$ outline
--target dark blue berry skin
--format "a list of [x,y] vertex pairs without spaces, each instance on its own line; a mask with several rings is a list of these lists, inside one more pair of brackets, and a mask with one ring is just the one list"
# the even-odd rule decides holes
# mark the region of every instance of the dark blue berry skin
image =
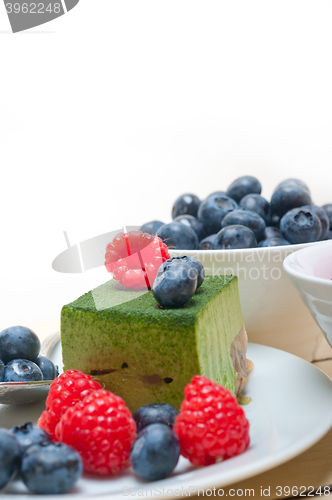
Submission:
[[16,359],[9,362],[5,367],[4,378],[4,382],[18,382],[39,381],[43,380],[43,376],[41,371],[39,367],[33,362],[29,360],[23,359]]
[[293,178],[289,178],[291,179],[286,179],[280,183],[278,185],[275,189],[275,191],[282,187],[290,185],[295,186],[299,186],[300,188],[305,189],[309,194],[310,192],[310,191],[307,185],[302,180]]
[[294,208],[297,208],[302,206],[311,204],[311,198],[309,192],[303,188],[298,185],[288,184],[278,188],[273,194],[271,200],[271,213],[280,217],[283,217],[286,213]]
[[302,206],[301,208],[312,211],[313,212],[317,215],[320,220],[322,226],[322,230],[321,235],[319,239],[321,241],[325,240],[330,226],[330,221],[328,216],[325,210],[321,207],[320,207],[313,205]]
[[59,376],[58,366],[54,365],[53,363],[50,359],[45,356],[39,355],[35,361],[35,362],[40,369],[43,375],[43,380],[53,380],[57,377]]
[[321,233],[321,222],[317,215],[312,211],[300,208],[295,208],[284,215],[281,220],[280,227],[283,237],[292,244],[306,243],[318,241]]
[[185,263],[175,265],[171,264],[164,267],[162,266],[159,268],[158,273],[153,285],[152,291],[157,302],[164,308],[178,308],[183,306],[191,299],[195,292],[197,287],[197,279],[198,275],[196,269],[191,264]]
[[328,216],[330,221],[330,229],[332,229],[332,204],[327,204],[322,207],[324,209]]
[[178,257],[173,257],[164,262],[161,266],[161,270],[164,270],[171,265],[183,264],[183,263],[191,265],[197,272],[197,288],[199,288],[202,284],[204,280],[205,276],[205,270],[203,265],[199,260],[194,257],[184,256],[176,256]]
[[265,222],[266,225],[269,225],[270,221],[270,204],[265,198],[260,195],[256,194],[248,194],[241,200],[239,206],[244,209],[256,212]]
[[332,231],[330,230],[329,230],[326,237],[326,240],[332,239]]
[[55,443],[47,444],[43,443],[30,446],[23,455],[21,467],[21,476],[24,483],[31,492],[38,494],[62,494],[72,490],[79,478],[81,477],[83,469],[81,457],[76,450],[62,443]]
[[0,382],[3,382],[4,378],[4,372],[5,366],[1,359],[0,360]]
[[23,454],[31,445],[45,443],[51,443],[52,439],[48,433],[36,426],[33,426],[31,422],[12,428],[11,431],[15,436],[19,443],[21,448]]
[[207,235],[214,234],[221,230],[221,222],[225,215],[233,210],[238,208],[238,204],[231,198],[225,195],[215,196],[210,195],[207,199],[203,200],[198,211],[198,218],[202,223],[205,229]]
[[290,245],[290,242],[281,237],[273,237],[262,240],[258,245],[258,247],[264,247],[279,246]]
[[134,412],[133,417],[136,423],[137,430],[138,434],[141,430],[149,425],[156,423],[164,424],[168,426],[172,429],[175,423],[175,419],[179,413],[174,407],[168,404],[164,403],[153,403],[142,406]]
[[222,228],[229,226],[236,225],[240,225],[248,227],[255,234],[256,240],[260,240],[263,236],[264,232],[266,226],[264,220],[255,212],[247,210],[239,209],[228,214],[223,218],[222,223]]
[[15,436],[7,429],[0,428],[0,489],[2,489],[10,480],[14,474],[19,468],[21,459],[22,451],[19,443]]
[[189,193],[182,195],[176,199],[172,209],[172,218],[174,219],[180,215],[191,215],[197,218],[197,212],[201,201],[196,195]]
[[130,458],[131,464],[136,474],[143,478],[151,481],[165,478],[173,471],[177,464],[180,453],[180,447],[178,438],[174,432],[167,425],[156,423],[147,426],[140,432],[131,449]]
[[40,349],[40,343],[39,339],[35,333],[27,327],[17,326],[12,326],[0,332],[0,347],[1,359],[5,364],[14,359],[27,359],[34,361],[38,356]]
[[249,176],[242,176],[231,183],[227,190],[226,195],[234,199],[238,204],[243,197],[249,194],[260,194],[262,189],[260,182],[255,177]]
[[216,191],[214,192],[209,194],[206,198],[212,197],[215,196],[225,196],[225,195],[227,196],[225,191]]
[[270,225],[274,227],[279,228],[281,219],[278,215],[274,214],[270,214]]
[[197,249],[198,243],[198,238],[195,232],[192,228],[186,226],[178,222],[172,222],[162,226],[157,232],[157,236],[162,239],[169,249],[193,250]]
[[190,228],[193,229],[197,236],[199,241],[203,239],[206,235],[205,230],[203,225],[196,217],[189,215],[182,215],[175,218],[173,222],[178,222],[185,225]]
[[208,236],[199,242],[198,249],[201,250],[212,250],[214,245],[216,234],[213,234]]
[[282,237],[282,233],[281,233],[280,229],[272,226],[267,226],[264,231],[264,233],[262,239],[263,240],[265,239],[278,237]]
[[231,226],[227,226],[217,233],[215,242],[214,249],[233,249],[256,248],[257,246],[257,241],[253,232],[248,227],[240,225],[233,225]]
[[159,220],[155,220],[150,222],[149,222],[142,225],[140,229],[143,233],[147,233],[152,235],[155,236],[158,231],[160,228],[160,227],[164,225],[164,222],[158,221]]

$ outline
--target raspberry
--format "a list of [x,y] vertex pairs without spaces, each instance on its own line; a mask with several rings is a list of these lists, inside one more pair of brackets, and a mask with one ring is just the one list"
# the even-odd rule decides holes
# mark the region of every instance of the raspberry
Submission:
[[130,450],[136,436],[136,424],[124,402],[121,398],[105,390],[101,389],[90,394],[74,406],[67,409],[56,428],[56,436],[60,441],[73,447],[79,452],[82,458],[85,472],[90,472],[102,475],[115,474],[129,466]]
[[55,439],[55,428],[61,417],[67,409],[69,407],[74,405],[81,400],[87,395],[96,390],[101,388],[100,384],[92,379],[90,376],[76,370],[68,370],[57,378],[52,382],[46,402],[46,409],[41,415],[38,421],[39,427],[49,433],[53,440]]
[[185,398],[181,405],[181,409],[173,429],[179,438],[182,455],[190,460],[195,465],[209,465],[242,453],[249,445],[249,423],[243,410],[229,390],[211,381],[206,376],[194,376],[191,382],[184,389]]
[[151,288],[161,264],[169,259],[168,246],[164,244],[160,238],[140,231],[131,231],[127,233],[120,233],[106,246],[105,262],[105,266],[108,271],[112,273],[112,277],[123,286],[135,289]]

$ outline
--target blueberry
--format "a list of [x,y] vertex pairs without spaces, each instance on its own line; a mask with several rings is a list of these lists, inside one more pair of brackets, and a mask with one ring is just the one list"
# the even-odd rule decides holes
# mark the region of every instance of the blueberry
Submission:
[[178,438],[174,432],[167,425],[155,423],[144,428],[139,434],[132,447],[130,455],[130,460],[135,473],[141,477],[148,480],[155,480],[165,478],[173,471],[177,464],[180,453],[180,447]]
[[200,200],[197,196],[193,194],[188,193],[182,195],[176,199],[172,209],[172,218],[174,219],[180,215],[191,215],[197,218],[197,212],[200,204]]
[[253,232],[248,227],[240,225],[234,225],[230,226],[227,226],[217,233],[214,246],[214,249],[234,249],[253,248],[257,247],[257,241]]
[[23,453],[26,451],[29,446],[36,444],[44,443],[48,443],[52,442],[50,435],[45,431],[36,426],[34,426],[29,422],[15,427],[10,430],[14,434],[20,445]]
[[190,228],[193,229],[197,236],[199,241],[203,239],[206,235],[204,227],[202,223],[196,217],[189,215],[182,215],[175,218],[173,222],[178,222],[185,225]]
[[4,380],[4,372],[5,366],[2,360],[0,358],[0,382],[3,382]]
[[317,215],[320,220],[322,226],[322,230],[321,235],[319,239],[321,241],[325,240],[326,237],[330,226],[330,221],[328,216],[324,208],[313,205],[308,205],[301,207],[301,208],[312,211],[313,212]]
[[18,469],[20,465],[22,451],[19,443],[15,436],[7,429],[0,428],[0,489],[2,489],[10,480],[14,474]]
[[214,192],[209,194],[206,198],[212,197],[215,196],[225,196],[225,195],[227,196],[225,191],[216,191]]
[[208,236],[199,242],[198,249],[201,250],[209,250],[213,249],[214,242],[215,240],[216,234],[213,234]]
[[264,198],[260,195],[256,194],[249,194],[241,199],[239,206],[244,209],[256,212],[263,219],[267,225],[270,223],[270,203]]
[[329,230],[326,237],[326,240],[332,239],[332,231],[330,230]]
[[53,363],[50,359],[45,356],[39,355],[35,361],[35,363],[40,369],[43,375],[43,380],[53,380],[57,377],[59,376],[58,366],[54,365]]
[[291,179],[287,179],[278,184],[278,185],[275,189],[275,191],[280,188],[282,188],[285,186],[291,185],[292,186],[298,186],[303,189],[305,189],[309,194],[310,192],[310,191],[307,185],[302,180],[293,178],[289,178]]
[[175,265],[170,264],[165,267],[161,266],[158,271],[158,273],[153,285],[152,291],[157,302],[164,308],[179,308],[188,302],[192,297],[196,291],[198,274],[195,268],[191,265],[187,263],[183,263]]
[[219,232],[221,227],[221,222],[224,217],[227,213],[232,211],[238,208],[238,204],[231,198],[225,195],[215,196],[210,196],[204,200],[202,202],[198,211],[198,218],[203,224],[207,235],[210,235]]
[[23,456],[21,468],[21,475],[24,483],[31,492],[38,494],[62,494],[71,491],[82,474],[83,469],[81,457],[77,451],[67,445],[60,443],[41,443],[29,447]]
[[280,219],[282,218],[275,214],[270,214],[270,222],[271,226],[278,228],[279,228],[280,224]]
[[0,347],[1,359],[5,364],[14,359],[27,359],[34,361],[38,356],[40,349],[40,342],[37,336],[33,331],[26,327],[18,326],[12,326],[0,332]]
[[170,249],[193,250],[197,248],[198,244],[198,239],[196,234],[194,230],[190,227],[188,227],[178,222],[172,222],[162,226],[157,232],[157,236],[163,240],[163,241],[168,247]]
[[290,242],[281,237],[271,237],[261,241],[258,245],[258,247],[264,247],[279,246],[290,245]]
[[163,224],[165,223],[157,220],[155,220],[150,222],[149,222],[142,225],[140,229],[143,233],[147,233],[155,236],[157,232]]
[[188,264],[195,268],[197,272],[198,276],[197,277],[197,288],[199,288],[202,284],[204,280],[205,274],[204,266],[203,265],[199,260],[194,257],[182,256],[176,256],[178,257],[173,257],[164,262],[161,266],[162,270],[165,270],[165,268],[171,265],[181,264],[183,263]]
[[168,404],[164,403],[151,403],[153,404],[148,404],[141,407],[133,413],[133,419],[135,420],[138,433],[144,428],[151,424],[158,423],[167,425],[171,428],[173,428],[177,416],[179,412],[172,406]]
[[249,176],[242,176],[231,183],[227,190],[226,195],[234,199],[238,204],[244,196],[254,193],[256,194],[260,194],[262,189],[260,182],[255,177]]
[[264,220],[255,212],[247,210],[239,209],[231,212],[224,217],[222,221],[222,228],[235,225],[240,225],[248,227],[254,234],[257,240],[259,240],[262,238],[266,226]]
[[332,229],[332,204],[327,204],[322,207],[324,209],[328,216],[330,221],[330,229]]
[[314,212],[300,208],[296,208],[286,213],[282,218],[280,224],[280,228],[284,238],[293,244],[305,243],[318,241],[321,233],[321,223],[319,217]]
[[277,237],[282,237],[282,233],[281,233],[280,229],[272,226],[267,226],[264,231],[262,239],[274,238]]
[[311,204],[311,199],[310,195],[307,190],[298,185],[287,184],[275,190],[272,196],[271,201],[271,213],[280,217],[280,218],[293,208],[297,208],[302,206]]
[[14,359],[8,363],[5,367],[4,378],[4,382],[20,382],[35,381],[39,381],[43,380],[43,376],[41,371],[39,367],[33,362],[29,360],[23,359]]

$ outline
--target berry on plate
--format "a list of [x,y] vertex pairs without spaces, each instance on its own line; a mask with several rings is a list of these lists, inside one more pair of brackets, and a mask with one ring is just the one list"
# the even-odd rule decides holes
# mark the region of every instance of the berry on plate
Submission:
[[162,225],[165,223],[157,220],[153,220],[144,224],[140,227],[140,231],[144,232],[142,233],[147,233],[152,235],[155,236],[157,232]]
[[232,197],[238,204],[243,197],[249,194],[260,194],[262,189],[260,182],[254,177],[246,175],[239,178],[233,181],[227,190],[227,196]]
[[188,226],[176,221],[171,222],[171,223],[163,225],[158,231],[157,236],[167,245],[169,249],[192,250],[196,249],[198,245],[198,238],[196,233],[190,225]]
[[68,370],[57,378],[52,382],[46,402],[46,409],[42,414],[38,421],[38,426],[48,432],[53,439],[55,439],[55,428],[61,417],[69,407],[73,406],[79,401],[92,392],[101,388],[100,384],[94,380],[88,375],[76,370]]
[[197,212],[200,204],[200,199],[196,195],[189,193],[181,195],[177,198],[173,206],[172,211],[172,218],[174,219],[180,215],[191,215],[195,217],[197,216]]
[[101,475],[117,474],[129,465],[130,449],[136,437],[136,424],[124,402],[121,398],[103,389],[90,393],[84,399],[68,409],[62,416],[56,428],[56,436],[58,440],[71,446],[79,452],[82,458],[85,472],[95,473]]
[[30,491],[37,494],[62,494],[72,490],[79,478],[81,477],[83,468],[80,455],[72,448],[60,443],[42,443],[30,446],[24,454],[22,460],[20,472],[23,481]]
[[221,224],[222,228],[229,226],[236,225],[240,225],[248,227],[254,234],[257,240],[260,240],[263,236],[266,225],[264,219],[258,215],[256,212],[249,210],[238,209],[231,212],[224,217]]
[[156,423],[159,423],[167,425],[171,428],[173,428],[175,421],[175,419],[179,412],[172,406],[168,404],[164,403],[152,403],[142,406],[137,409],[133,415],[137,428],[137,432],[140,432],[141,430],[149,425]]
[[197,236],[199,241],[203,239],[206,235],[204,227],[202,223],[196,217],[189,215],[182,215],[175,218],[173,222],[178,222],[184,225],[193,229]]
[[12,326],[0,332],[0,352],[1,360],[6,364],[12,360],[17,359],[26,359],[34,362],[39,353],[41,345],[38,336],[29,328],[21,326]]
[[12,427],[11,431],[17,439],[21,447],[23,454],[31,445],[44,443],[48,443],[52,442],[50,435],[42,429],[36,426],[33,426],[31,422],[29,422],[13,428]]
[[41,355],[40,355],[36,358],[35,362],[36,364],[40,369],[43,375],[43,380],[53,380],[57,377],[59,376],[58,366],[54,365],[53,363],[48,357]]
[[196,270],[198,275],[197,280],[197,288],[199,288],[202,284],[204,280],[205,274],[205,270],[203,265],[199,260],[194,257],[190,256],[184,256],[179,256],[173,257],[164,262],[161,267],[159,271],[161,272],[171,265],[176,265],[185,263],[190,265],[191,266]]
[[5,367],[4,374],[4,382],[20,382],[39,381],[43,380],[43,375],[40,369],[34,362],[24,359],[14,359],[8,363]]
[[260,195],[256,194],[249,194],[244,197],[240,200],[239,206],[245,210],[255,211],[260,217],[262,217],[266,224],[269,224],[270,220],[270,204],[265,198]]
[[205,377],[196,375],[185,388],[184,392],[185,398],[181,405],[180,413],[176,419],[174,430],[179,438],[182,455],[187,458],[195,465],[209,465],[242,453],[249,445],[249,423],[242,408],[230,391]]
[[211,234],[199,242],[198,249],[199,250],[212,250],[213,248],[216,236],[216,234]]
[[168,247],[164,244],[160,238],[140,231],[131,231],[127,233],[120,233],[106,246],[105,263],[106,270],[112,273],[113,278],[123,286],[135,289],[151,288],[157,273],[158,269],[163,262],[169,258]]
[[9,481],[13,475],[18,469],[20,465],[21,455],[22,451],[19,443],[15,436],[7,429],[0,428],[0,489],[4,487]]
[[151,481],[161,479],[167,477],[174,469],[178,461],[180,453],[180,447],[178,438],[174,432],[167,425],[159,423],[154,423],[144,428],[139,434],[132,447],[130,455],[131,464],[136,474],[143,478]]
[[272,238],[267,238],[259,242],[258,247],[268,247],[279,246],[290,245],[290,242],[281,237],[270,237]]
[[319,217],[311,210],[299,208],[296,208],[286,213],[282,218],[280,222],[280,227],[283,237],[291,243],[291,244],[306,243],[318,241],[320,237],[322,228]]
[[330,221],[328,216],[327,213],[324,208],[318,206],[312,205],[307,205],[300,208],[309,210],[316,214],[320,220],[322,228],[322,231],[319,240],[322,241],[326,239],[330,226]]
[[3,382],[4,378],[4,375],[5,365],[1,359],[0,360],[0,382]]
[[254,234],[251,229],[245,226],[241,225],[232,225],[224,228],[219,231],[216,236],[214,245],[214,249],[232,249],[253,248],[257,247],[257,241]]
[[204,200],[203,200],[199,208],[197,217],[201,221],[203,225],[207,235],[216,234],[221,228],[221,222],[225,215],[233,210],[238,208],[238,204],[233,199],[228,196],[224,195],[211,195]]
[[272,196],[270,204],[271,208],[271,213],[281,218],[289,211],[292,209],[311,204],[311,197],[308,191],[299,184],[285,184],[276,188]]

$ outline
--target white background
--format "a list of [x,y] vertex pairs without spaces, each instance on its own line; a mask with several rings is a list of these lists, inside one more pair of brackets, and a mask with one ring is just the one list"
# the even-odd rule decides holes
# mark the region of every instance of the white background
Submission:
[[140,224],[152,219],[169,220],[172,203],[182,192],[193,192],[203,198],[212,191],[226,189],[233,179],[244,174],[257,175],[262,182],[264,195],[269,199],[276,184],[286,177],[299,177],[309,183],[315,204],[332,203],[332,63],[332,4],[330,0],[229,1],[199,0],[82,0],[74,10],[53,22],[25,33],[11,34],[4,6],[0,3],[0,216],[1,230],[0,253],[0,328],[15,324],[23,324],[50,330],[58,326],[61,306],[107,278],[104,269],[82,275],[58,274],[50,268],[54,257],[66,248],[63,230],[67,231],[71,244],[126,224]]

